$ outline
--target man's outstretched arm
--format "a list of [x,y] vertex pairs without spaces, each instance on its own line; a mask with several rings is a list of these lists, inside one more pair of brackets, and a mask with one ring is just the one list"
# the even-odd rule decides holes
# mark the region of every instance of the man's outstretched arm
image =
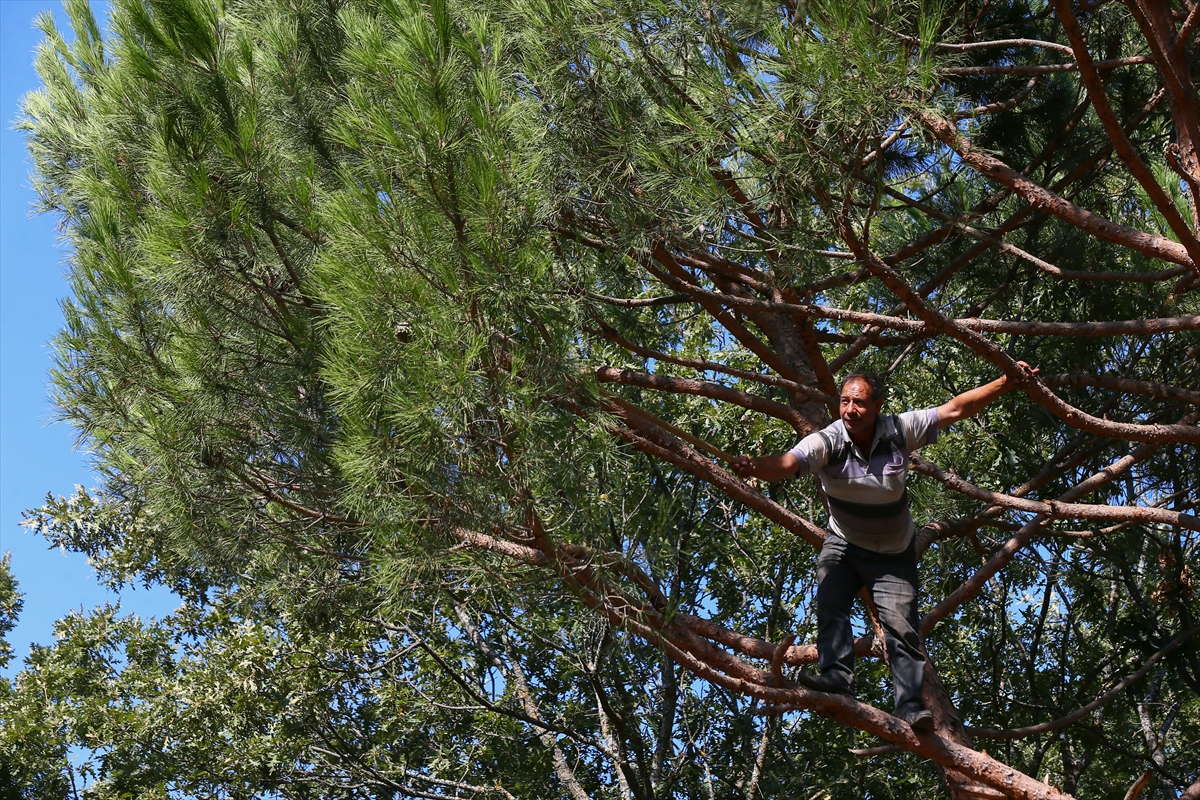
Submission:
[[[1001,395],[1017,387],[1017,383],[1005,375],[992,382],[960,394],[937,408],[939,430],[959,421],[973,416],[997,399]],[[1032,374],[1037,374],[1039,370],[1030,367],[1025,361],[1016,362]]]
[[780,480],[797,472],[801,465],[800,460],[790,452],[774,456],[763,456],[755,458],[745,455],[738,456],[731,464],[733,471],[741,477],[754,477],[770,481]]

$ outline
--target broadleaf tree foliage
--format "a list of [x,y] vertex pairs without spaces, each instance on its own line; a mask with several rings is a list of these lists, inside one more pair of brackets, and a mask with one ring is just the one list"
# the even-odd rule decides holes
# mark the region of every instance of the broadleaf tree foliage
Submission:
[[[70,616],[3,692],[2,778],[17,797],[681,797],[1195,797],[1200,794],[1200,521],[1195,513],[1200,477],[1200,114],[1195,37],[1200,6],[1187,0],[874,2],[541,0],[114,0],[107,22],[69,0],[70,34],[43,18],[42,89],[26,98],[23,120],[44,210],[60,216],[73,283],[52,377],[56,403],[94,455],[104,485],[31,511],[29,522],[55,544],[86,552],[111,582],[158,581],[184,600],[168,619],[144,622],[110,609]],[[790,676],[816,660],[812,603],[825,510],[811,478],[758,486],[727,470],[727,455],[779,452],[832,419],[839,376],[864,368],[889,375],[891,409],[928,407],[1004,373],[1022,386],[921,453],[910,483],[922,560],[928,699],[938,730],[920,738],[895,717],[871,611],[860,608],[858,700],[805,691]],[[11,580],[0,608],[16,609]]]

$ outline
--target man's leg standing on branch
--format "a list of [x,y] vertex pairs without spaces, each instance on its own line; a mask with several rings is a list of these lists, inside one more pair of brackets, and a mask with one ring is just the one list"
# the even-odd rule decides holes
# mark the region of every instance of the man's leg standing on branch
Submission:
[[910,723],[915,729],[930,730],[934,721],[925,709],[922,694],[925,657],[920,646],[917,600],[919,591],[919,578],[914,544],[903,553],[891,555],[869,553],[859,561],[864,580],[869,587],[883,627],[896,698],[895,715]]
[[817,617],[818,621],[817,640],[821,686],[809,687],[852,694],[854,687],[854,641],[851,623],[851,611],[854,598],[864,584],[852,557],[847,552],[848,544],[838,536],[828,536],[825,541],[818,560]]

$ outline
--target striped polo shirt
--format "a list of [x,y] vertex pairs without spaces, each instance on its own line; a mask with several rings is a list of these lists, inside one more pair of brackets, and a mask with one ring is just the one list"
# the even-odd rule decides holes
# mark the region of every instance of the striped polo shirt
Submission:
[[840,419],[823,429],[804,438],[790,452],[801,462],[799,473],[815,473],[829,501],[829,527],[833,533],[858,546],[881,553],[902,553],[911,541],[915,529],[907,503],[906,481],[910,452],[937,440],[938,413],[932,408],[897,414],[880,414],[876,419],[875,433],[870,452],[864,455],[849,437]]

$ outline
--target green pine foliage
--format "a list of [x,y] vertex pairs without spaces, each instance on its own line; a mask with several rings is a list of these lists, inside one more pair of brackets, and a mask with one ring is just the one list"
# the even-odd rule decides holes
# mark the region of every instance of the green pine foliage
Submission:
[[[889,373],[891,410],[933,407],[1024,359],[1062,400],[1105,423],[1145,426],[1109,436],[1013,391],[922,453],[932,464],[989,491],[1051,501],[1132,453],[1137,464],[1074,502],[1180,513],[1176,519],[1057,517],[926,637],[933,664],[977,751],[1076,797],[1121,797],[1147,768],[1156,774],[1144,797],[1173,798],[1200,775],[1200,657],[1197,618],[1197,283],[1195,272],[1041,210],[946,147],[920,119],[945,118],[974,147],[1112,223],[1178,242],[1167,215],[1115,152],[1076,70],[1037,71],[1068,60],[1061,20],[1043,4],[584,0],[115,0],[104,22],[81,0],[68,0],[69,35],[43,16],[42,89],[26,98],[22,117],[43,209],[60,218],[72,283],[52,376],[54,401],[92,455],[103,485],[30,511],[28,522],[53,544],[87,553],[106,582],[167,584],[182,602],[165,620],[138,620],[110,607],[68,616],[0,692],[0,794],[31,798],[901,798],[947,794],[948,762],[874,749],[881,729],[814,704],[778,714],[759,688],[729,689],[680,655],[681,632],[712,622],[700,661],[754,639],[814,641],[815,554],[783,509],[821,526],[825,508],[810,479],[745,489],[629,405],[730,453],[778,453],[835,414],[836,375],[862,369]],[[967,581],[1034,515],[987,505],[928,474],[912,475],[911,494],[921,533],[925,612]],[[1196,194],[1176,167],[1186,148],[1154,65],[1105,68],[1106,97],[1173,208],[1195,227]],[[945,320],[1075,323],[1190,317],[1172,330],[1116,336],[1014,327],[984,334],[994,353],[957,328],[912,330],[921,310],[896,292],[902,284]],[[1081,16],[1096,58],[1142,56],[1148,46],[1127,4],[1107,3]],[[859,659],[859,701],[891,709],[886,664]],[[1147,674],[1072,724],[1014,733],[1089,704],[1152,659]],[[0,635],[20,609],[14,583],[0,568]],[[770,673],[769,657],[741,652],[744,662]],[[892,284],[852,240],[895,272]]]

